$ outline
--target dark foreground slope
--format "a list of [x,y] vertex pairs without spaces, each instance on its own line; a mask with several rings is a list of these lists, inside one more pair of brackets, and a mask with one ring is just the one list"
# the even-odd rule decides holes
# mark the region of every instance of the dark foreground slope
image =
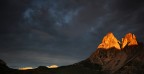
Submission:
[[0,74],[101,74],[103,73],[99,70],[101,70],[100,66],[95,66],[95,68],[90,68],[90,66],[84,65],[80,63],[76,63],[78,64],[75,64],[67,66],[63,66],[58,68],[50,69],[45,67],[41,68],[26,70],[22,70],[8,69],[4,69],[0,71]]
[[0,74],[144,74],[144,48],[142,43],[137,42],[135,35],[130,33],[126,34],[126,35],[123,39],[122,37],[122,42],[121,42],[115,38],[115,37],[112,33],[108,33],[103,39],[101,44],[98,47],[95,52],[90,55],[87,59],[77,63],[71,65],[58,67],[59,68],[50,69],[46,67],[42,66],[39,67],[35,69],[27,70],[17,70],[9,68],[6,65],[1,59],[0,64]]

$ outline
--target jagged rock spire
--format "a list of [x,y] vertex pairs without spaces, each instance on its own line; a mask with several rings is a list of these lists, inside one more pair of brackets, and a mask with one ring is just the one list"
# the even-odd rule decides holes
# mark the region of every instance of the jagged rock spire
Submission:
[[[126,34],[124,38],[122,38],[122,42],[118,41],[113,34],[114,33],[109,32],[111,33],[109,33],[105,36],[104,37],[101,44],[100,44],[95,52],[88,58],[88,62],[95,64],[101,65],[102,66],[102,70],[100,71],[106,71],[107,74],[109,71],[109,74],[114,74],[118,71],[120,71],[122,67],[127,66],[126,64],[133,62],[133,60],[139,60],[143,59],[140,57],[143,57],[143,53],[139,53],[142,51],[144,51],[142,46],[141,48],[139,44],[138,46],[138,43],[136,39],[136,36],[134,34],[130,33]],[[117,49],[113,49],[113,47],[115,48]],[[125,74],[127,74],[126,72]],[[107,50],[104,50],[105,49]],[[137,50],[138,49],[140,50]],[[119,51],[120,50],[122,51]]]
[[131,33],[127,33],[129,34],[126,34],[124,38],[122,38],[122,48],[121,46],[122,50],[127,44],[129,46],[134,45],[138,45],[136,38],[137,37],[133,34]]
[[97,47],[99,48],[108,49],[114,47],[119,50],[123,49],[126,45],[130,46],[134,45],[138,45],[138,43],[136,39],[136,36],[134,34],[130,33],[126,34],[124,38],[122,38],[122,42],[121,42],[118,40],[116,38],[113,34],[114,33],[109,32],[111,33],[109,33],[105,36],[104,37],[101,44]]
[[112,34],[114,33],[110,32],[105,36],[104,37],[102,41],[102,43],[97,47],[100,48],[107,49],[115,47],[116,49],[120,50],[121,49],[119,44],[120,42],[120,41],[116,39],[116,37]]

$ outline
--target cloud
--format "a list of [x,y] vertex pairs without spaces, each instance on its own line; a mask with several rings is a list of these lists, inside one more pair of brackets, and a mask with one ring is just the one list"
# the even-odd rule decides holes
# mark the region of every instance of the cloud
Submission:
[[[1,35],[0,40],[0,46],[1,56],[3,53],[3,58],[7,61],[12,64],[16,64],[16,62],[11,61],[13,60],[17,60],[16,58],[23,60],[23,62],[19,61],[18,60],[20,66],[26,59],[29,62],[34,62],[37,64],[42,64],[44,63],[49,64],[53,62],[61,64],[70,63],[74,62],[79,61],[88,57],[95,50],[97,46],[101,41],[102,37],[107,33],[110,32],[114,32],[117,38],[122,38],[126,33],[131,32],[135,34],[138,38],[138,40],[143,41],[144,33],[143,28],[144,28],[143,24],[144,24],[143,18],[144,19],[143,15],[144,11],[143,6],[144,8],[144,2],[141,0],[126,0],[128,1],[123,0],[117,1],[119,0],[111,0],[107,1],[103,0],[63,0],[59,1],[55,0],[29,0],[23,1],[13,0],[15,1],[7,0],[3,0],[4,2],[2,9],[1,15],[0,19],[3,20],[1,24],[2,24],[0,30]],[[22,54],[15,54],[13,53],[17,53],[10,50],[16,51]],[[14,59],[10,59],[11,57],[12,55]],[[71,60],[70,58],[73,58],[74,56],[75,58]],[[40,52],[38,54],[38,51],[42,51]],[[41,55],[41,54],[45,54],[46,55]],[[7,59],[5,58],[4,57],[7,57]],[[61,60],[58,62],[56,61]],[[64,59],[69,59],[67,60]]]

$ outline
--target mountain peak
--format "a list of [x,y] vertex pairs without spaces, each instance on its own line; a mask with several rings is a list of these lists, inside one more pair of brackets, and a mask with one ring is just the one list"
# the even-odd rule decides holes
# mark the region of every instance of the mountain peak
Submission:
[[110,32],[105,36],[104,37],[102,41],[102,43],[97,47],[100,48],[107,49],[115,47],[116,48],[119,50],[120,50],[120,44],[119,46],[120,41],[116,39],[116,37],[112,34],[114,33]]
[[131,33],[127,33],[123,39],[122,37],[122,42],[121,42],[118,40],[116,38],[112,32],[108,32],[110,33],[106,34],[106,36],[104,36],[104,37],[101,44],[97,47],[99,48],[106,49],[113,48],[113,47],[119,50],[120,50],[126,47],[126,45],[130,46],[134,45],[138,45],[138,43],[136,39],[136,36],[135,35]]
[[138,43],[136,39],[136,36],[134,34],[130,33],[128,33],[128,35],[127,33],[123,39],[122,37],[122,47],[120,48],[124,48],[126,45],[130,46],[134,45],[138,45]]
[[102,69],[102,71],[105,71],[110,73],[108,74],[116,73],[116,72],[121,70],[122,67],[127,66],[129,66],[125,64],[127,64],[132,62],[139,61],[141,63],[144,61],[141,61],[141,57],[143,57],[143,53],[140,53],[144,51],[143,46],[139,44],[138,43],[136,39],[136,36],[135,35],[131,33],[127,33],[124,37],[121,42],[117,40],[115,36],[111,32],[109,33],[105,36],[104,37],[101,44],[99,45],[97,49],[87,60],[89,62],[94,64],[94,65],[96,64],[101,65]]

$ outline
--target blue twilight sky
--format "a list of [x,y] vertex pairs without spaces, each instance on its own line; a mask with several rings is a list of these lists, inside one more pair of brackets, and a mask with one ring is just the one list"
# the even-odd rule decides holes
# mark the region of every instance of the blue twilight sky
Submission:
[[144,41],[144,1],[142,0],[2,0],[0,3],[0,41],[0,58],[4,60],[9,66],[14,68],[26,66],[38,66],[43,65],[45,66],[53,64],[60,65],[58,66],[72,64],[78,62],[87,58],[91,53],[95,51],[98,45],[105,34],[112,31],[119,40],[127,33],[130,32],[134,33],[139,41]]

